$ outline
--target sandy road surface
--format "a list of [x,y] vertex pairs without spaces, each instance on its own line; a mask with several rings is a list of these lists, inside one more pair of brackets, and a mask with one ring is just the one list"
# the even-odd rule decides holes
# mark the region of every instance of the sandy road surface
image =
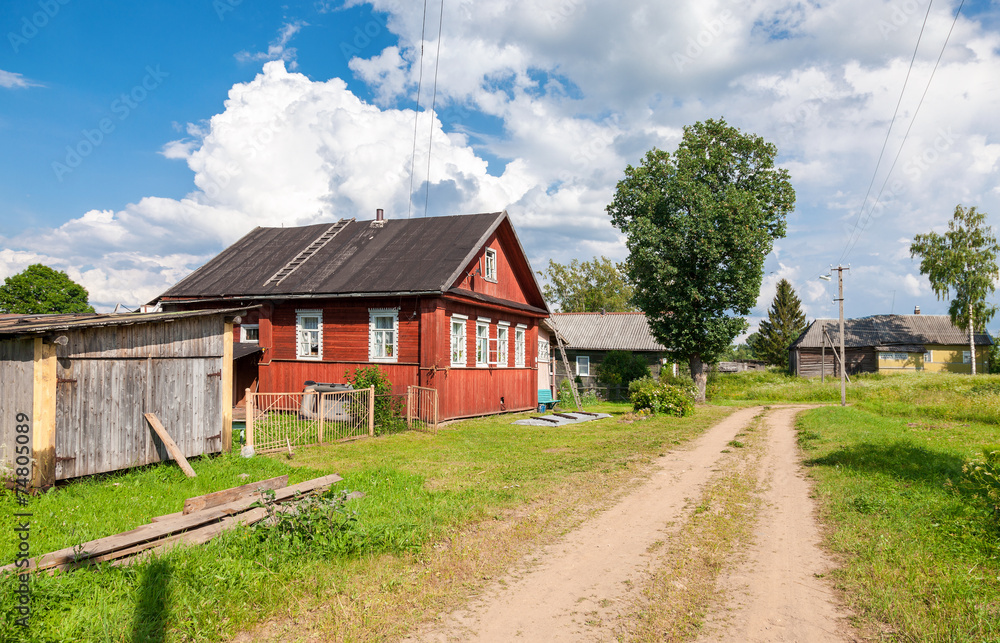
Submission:
[[[536,552],[518,571],[495,583],[474,603],[422,628],[406,641],[414,643],[464,641],[616,641],[617,625],[629,603],[629,596],[643,583],[656,559],[647,552],[656,542],[668,540],[675,523],[681,523],[714,473],[714,468],[728,442],[761,412],[760,407],[736,411],[687,447],[659,458],[653,475],[615,505],[591,519],[555,543]],[[755,544],[744,564],[723,574],[724,605],[710,617],[702,641],[853,641],[826,581],[818,576],[829,570],[829,563],[818,548],[819,539],[808,485],[799,466],[794,433],[794,409],[774,409],[767,415],[768,443],[760,474],[770,479]]]

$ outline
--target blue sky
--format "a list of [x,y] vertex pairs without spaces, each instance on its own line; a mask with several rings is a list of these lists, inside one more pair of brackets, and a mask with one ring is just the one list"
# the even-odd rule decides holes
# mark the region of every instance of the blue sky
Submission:
[[[508,209],[536,271],[555,261],[625,256],[624,242],[603,211],[625,167],[652,147],[675,148],[685,124],[720,116],[777,144],[780,164],[789,169],[799,198],[785,237],[770,257],[755,319],[767,309],[778,278],[791,280],[811,317],[835,315],[832,286],[817,277],[841,259],[853,267],[846,280],[848,316],[913,311],[945,313],[907,251],[913,234],[943,228],[958,202],[1000,216],[1000,5],[995,1],[967,2],[918,114],[917,108],[959,2],[934,2],[875,186],[877,193],[898,150],[899,159],[877,209],[862,205],[928,5],[917,1],[832,0],[821,5],[780,0],[628,1],[613,4],[594,0],[446,0],[417,4],[393,0],[268,3],[261,0],[210,0],[99,5],[72,0],[16,0],[7,4],[0,27],[0,278],[40,261],[66,271],[86,286],[99,309],[148,301],[256,225],[299,225],[345,217],[371,218],[379,206],[391,217],[421,216],[429,178],[429,215]],[[414,171],[411,178],[422,30],[424,35]],[[436,120],[427,116],[437,70]]]

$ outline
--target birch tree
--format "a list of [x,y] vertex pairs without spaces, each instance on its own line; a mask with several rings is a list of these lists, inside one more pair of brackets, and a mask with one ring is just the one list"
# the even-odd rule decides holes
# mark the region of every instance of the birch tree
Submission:
[[971,358],[972,374],[976,375],[976,357],[974,334],[976,329],[983,329],[998,309],[987,302],[987,297],[995,291],[994,283],[1000,274],[997,263],[998,245],[991,227],[987,225],[987,214],[973,207],[965,208],[959,203],[944,235],[933,232],[915,235],[910,247],[912,257],[920,256],[920,272],[927,276],[933,290],[939,300],[950,298],[949,314],[954,324],[968,332]]

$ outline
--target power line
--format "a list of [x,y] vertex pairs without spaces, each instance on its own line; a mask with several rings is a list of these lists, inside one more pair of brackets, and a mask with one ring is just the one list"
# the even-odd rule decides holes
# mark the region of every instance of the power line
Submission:
[[863,217],[864,209],[876,179],[878,170],[888,143],[893,126],[901,105],[910,76],[914,66],[922,36],[925,30],[931,9],[934,1],[930,0],[925,15],[904,81],[894,112],[892,117],[869,185],[864,198],[861,203],[855,223],[838,263],[844,260],[855,234]]
[[415,154],[419,114],[421,89],[422,85],[423,60],[426,19],[427,0],[423,0],[423,8],[422,27],[420,41],[418,88],[416,101],[416,105],[414,109],[414,131],[411,156],[410,175],[410,182],[408,194],[408,209],[407,218],[409,219],[411,214],[412,204],[413,172],[415,160]]
[[850,246],[845,252],[843,257],[848,257],[860,239],[861,235],[870,222],[893,171],[901,155],[903,148],[918,115],[940,63],[963,7],[966,0],[962,0],[955,14],[953,22],[940,51],[924,91],[916,108],[913,116],[901,142],[893,162],[882,184],[861,231]]
[[428,154],[425,196],[425,205],[424,216],[427,216],[429,201],[430,177],[431,156],[434,126],[434,122],[436,103],[436,93],[440,55],[441,42],[443,39],[443,24],[444,0],[441,0],[440,14],[439,19],[439,30],[435,66],[430,117]]

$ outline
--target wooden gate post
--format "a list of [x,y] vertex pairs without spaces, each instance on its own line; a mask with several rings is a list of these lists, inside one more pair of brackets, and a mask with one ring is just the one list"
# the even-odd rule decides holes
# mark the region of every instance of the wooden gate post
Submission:
[[255,402],[254,398],[255,394],[248,387],[246,390],[246,445],[252,449],[254,446],[254,436]]
[[414,394],[414,390],[412,386],[407,386],[406,411],[406,416],[407,428],[408,430],[412,429],[412,411]]
[[324,439],[324,403],[323,405],[325,395],[333,395],[329,393],[319,393],[318,396],[318,441],[319,445],[323,445]]
[[368,412],[368,417],[369,433],[370,437],[374,437],[374,407],[375,389],[373,385],[369,387]]

